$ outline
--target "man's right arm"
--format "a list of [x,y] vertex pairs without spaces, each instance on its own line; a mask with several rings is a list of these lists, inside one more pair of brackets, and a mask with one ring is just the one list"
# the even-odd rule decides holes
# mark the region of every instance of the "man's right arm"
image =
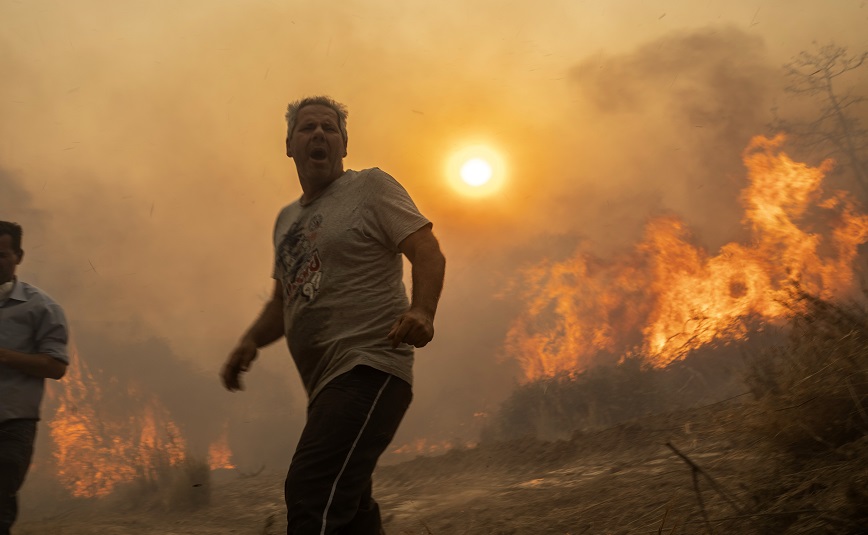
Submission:
[[240,379],[241,374],[249,370],[258,353],[258,349],[268,345],[281,338],[284,334],[283,303],[283,293],[281,281],[275,280],[272,295],[255,321],[242,337],[227,359],[221,372],[221,378],[224,385],[229,391],[244,390]]
[[41,378],[60,379],[65,375],[68,364],[67,346],[69,337],[68,328],[64,312],[60,306],[55,303],[48,303],[41,314],[35,315],[38,319],[36,324],[28,327],[32,331],[16,331],[12,333],[14,339],[21,336],[36,343],[31,352],[24,352],[0,348],[0,364],[7,366],[25,374]]
[[36,377],[43,378],[47,378],[59,380],[65,375],[67,367],[66,363],[48,354],[36,354],[24,353],[6,349],[0,348],[0,363],[23,373]]

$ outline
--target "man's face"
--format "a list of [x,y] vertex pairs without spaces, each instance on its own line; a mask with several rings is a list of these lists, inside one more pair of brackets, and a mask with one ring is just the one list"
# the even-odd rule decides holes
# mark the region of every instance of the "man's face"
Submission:
[[0,235],[0,284],[3,284],[13,279],[17,265],[21,262],[21,255],[14,251],[12,245],[12,237],[8,235]]
[[287,155],[294,159],[301,179],[311,181],[332,181],[343,174],[342,158],[346,156],[346,144],[340,131],[337,113],[328,106],[318,105],[308,105],[298,111],[294,129],[287,141]]

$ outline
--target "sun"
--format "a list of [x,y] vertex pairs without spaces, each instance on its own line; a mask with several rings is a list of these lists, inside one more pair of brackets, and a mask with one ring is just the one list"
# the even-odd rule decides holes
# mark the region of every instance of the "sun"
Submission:
[[460,175],[463,181],[470,186],[475,187],[483,186],[492,178],[492,169],[490,164],[485,160],[481,158],[471,158],[462,165],[460,171]]
[[490,145],[473,144],[465,146],[454,151],[447,161],[445,172],[447,179],[455,190],[462,195],[470,197],[484,197],[493,195],[500,191],[505,181],[505,162],[500,153]]

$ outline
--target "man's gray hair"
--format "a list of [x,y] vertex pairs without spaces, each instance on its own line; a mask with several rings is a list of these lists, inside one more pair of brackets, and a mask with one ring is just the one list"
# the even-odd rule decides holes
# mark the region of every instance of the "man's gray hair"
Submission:
[[287,138],[290,138],[296,123],[298,111],[306,106],[315,105],[320,105],[328,107],[334,110],[338,118],[339,128],[345,143],[348,141],[348,136],[346,123],[348,115],[347,107],[327,96],[315,96],[311,97],[306,97],[289,103],[285,116],[287,121]]

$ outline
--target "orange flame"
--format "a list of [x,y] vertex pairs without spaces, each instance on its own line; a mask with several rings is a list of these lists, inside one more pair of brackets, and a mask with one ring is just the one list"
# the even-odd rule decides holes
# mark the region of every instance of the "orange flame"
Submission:
[[119,484],[142,478],[154,479],[161,465],[175,466],[185,460],[186,444],[177,426],[170,418],[168,412],[156,398],[151,399],[140,414],[130,414],[114,417],[97,409],[101,406],[110,406],[96,380],[73,349],[68,373],[60,384],[58,397],[59,405],[54,418],[49,422],[50,432],[56,447],[54,453],[59,481],[76,497],[106,496]]
[[836,191],[824,199],[820,187],[833,162],[826,161],[816,168],[794,161],[779,150],[784,136],[772,138],[755,137],[742,155],[750,179],[740,198],[745,208],[744,222],[753,235],[749,243],[727,243],[715,257],[691,243],[691,235],[683,222],[675,216],[657,217],[647,224],[643,241],[631,252],[608,261],[592,257],[579,247],[573,256],[563,261],[545,261],[523,272],[522,295],[527,304],[526,311],[513,322],[506,336],[505,351],[520,362],[528,380],[564,373],[576,373],[586,369],[600,352],[616,355],[641,354],[655,366],[664,366],[711,342],[725,342],[746,337],[751,318],[770,323],[785,317],[790,288],[797,281],[803,290],[827,298],[846,295],[854,290],[854,262],[858,246],[868,240],[868,216],[859,212],[849,194]]
[[228,442],[228,426],[224,426],[223,432],[219,438],[209,446],[208,457],[209,466],[211,470],[224,469],[233,469],[237,467],[231,462],[232,454]]

